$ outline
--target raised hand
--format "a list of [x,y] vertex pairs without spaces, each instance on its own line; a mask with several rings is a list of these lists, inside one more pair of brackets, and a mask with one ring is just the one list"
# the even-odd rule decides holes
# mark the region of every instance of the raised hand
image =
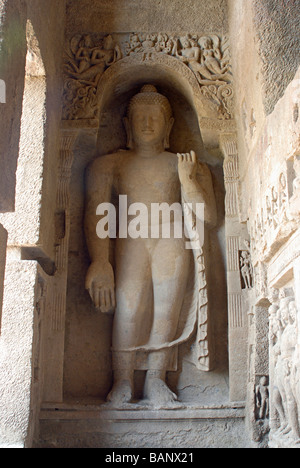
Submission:
[[194,182],[196,178],[197,168],[197,157],[195,152],[191,150],[191,153],[177,153],[178,159],[178,172],[180,181],[184,188],[190,185]]

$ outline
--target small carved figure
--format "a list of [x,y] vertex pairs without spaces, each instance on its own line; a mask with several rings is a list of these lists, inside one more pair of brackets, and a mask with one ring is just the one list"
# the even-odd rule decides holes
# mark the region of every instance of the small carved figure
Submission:
[[271,227],[272,223],[272,207],[269,194],[267,194],[266,197],[266,205],[265,218],[265,222],[267,226],[268,230]]
[[279,417],[279,428],[283,430],[287,428],[287,421],[284,406],[284,400],[285,394],[284,387],[281,386],[281,383],[277,374],[278,363],[280,356],[280,337],[282,333],[282,329],[280,317],[280,310],[279,308],[275,320],[275,317],[272,325],[273,353],[274,368],[273,391],[273,404],[276,411]]
[[[103,43],[103,47],[85,48],[81,47],[75,57],[80,61],[80,65],[75,71],[69,70],[69,76],[80,80],[83,84],[97,86],[99,80],[106,68],[110,66],[120,58],[120,50],[114,43],[113,37],[109,35],[104,38]],[[74,67],[73,62],[72,65]]]
[[[77,62],[78,63],[72,62],[71,64],[75,71],[76,72],[80,74],[87,70],[90,66],[91,62],[91,58],[92,52],[94,49],[94,45],[92,40],[90,36],[89,35],[85,35],[81,40],[78,45],[78,49],[75,54],[75,58]],[[69,71],[71,71],[72,73],[72,71],[69,67]]]
[[149,34],[147,34],[145,39],[142,43],[142,45],[145,51],[150,50],[152,50],[154,48],[155,44],[154,42],[155,38],[154,38]]
[[286,297],[284,291],[280,300],[280,308],[278,313],[280,318],[280,329],[278,332],[278,340],[276,346],[272,349],[275,356],[276,362],[274,373],[274,390],[273,394],[274,404],[278,412],[280,419],[280,425],[278,433],[282,435],[286,435],[290,433],[297,434],[297,427],[294,414],[296,410],[295,401],[291,385],[291,367],[297,339],[295,331],[295,315],[290,305],[294,298],[290,296]]
[[165,34],[159,33],[157,37],[157,40],[155,46],[155,50],[157,53],[161,52],[165,52],[167,47],[168,36]]
[[281,224],[288,220],[287,215],[287,202],[288,198],[287,189],[287,181],[285,173],[281,173],[279,179],[279,210],[278,214],[279,222],[280,226]]
[[[297,343],[293,359],[291,371],[291,381],[292,389],[295,400],[297,404],[297,408],[296,415],[298,419],[298,425],[296,431],[296,433],[300,426],[300,373],[299,369],[300,355],[300,345]],[[299,323],[298,318],[298,311],[295,303],[296,323],[297,324]],[[300,439],[295,440],[295,445],[300,446]],[[296,326],[297,331],[299,332],[298,326]],[[297,421],[295,421],[295,425],[297,425]]]
[[286,410],[288,418],[288,426],[284,433],[285,434],[291,432],[292,439],[299,441],[300,437],[300,431],[298,415],[298,410],[297,397],[295,392],[294,383],[292,379],[292,372],[293,363],[297,342],[296,318],[297,314],[296,304],[292,297],[288,304],[288,307],[284,307],[285,319],[287,325],[283,332],[281,340],[281,349],[282,359],[284,359],[286,372],[285,377],[285,384],[287,401],[286,402]]
[[279,213],[278,215],[279,207],[279,197],[278,192],[275,187],[272,187],[271,192],[271,197],[272,217],[273,229],[277,229],[277,228],[279,224]]
[[199,63],[201,55],[201,53],[200,49],[197,44],[192,43],[191,39],[189,36],[185,36],[180,39],[181,48],[181,52],[177,52],[176,56],[193,70],[193,65],[194,65],[194,69],[196,66],[194,64]]
[[246,290],[247,289],[251,289],[253,286],[253,269],[252,265],[250,252],[246,251],[242,251],[241,254],[240,260],[241,272],[244,282]]
[[263,376],[264,377],[261,377],[259,385],[258,384],[255,391],[256,401],[256,407],[258,408],[259,412],[259,420],[263,420],[267,418],[269,414],[269,390],[267,377]]
[[132,55],[130,54],[141,52],[142,50],[142,44],[139,38],[138,34],[133,33],[133,34],[130,35],[130,39],[129,42],[126,43],[126,47],[125,51],[127,55]]
[[269,339],[271,347],[273,348],[276,344],[279,337],[279,331],[280,327],[278,326],[280,322],[279,317],[278,319],[279,301],[279,290],[276,288],[272,288],[269,295],[269,300],[271,304],[269,308],[270,325],[269,326]]
[[208,37],[204,37],[199,40],[199,44],[202,49],[201,62],[201,66],[196,70],[202,77],[200,81],[201,84],[206,85],[216,82],[217,84],[221,84],[232,81],[232,77],[227,74],[228,70],[228,65],[222,67],[222,61],[221,63],[222,55],[219,46],[215,46],[213,40]]

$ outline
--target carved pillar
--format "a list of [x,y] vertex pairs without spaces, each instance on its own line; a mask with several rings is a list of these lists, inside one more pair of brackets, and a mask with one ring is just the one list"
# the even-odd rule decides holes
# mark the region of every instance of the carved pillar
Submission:
[[48,306],[46,333],[47,334],[46,343],[47,368],[45,374],[45,379],[43,397],[44,401],[63,402],[63,375],[64,353],[65,321],[68,268],[68,251],[69,245],[70,223],[69,208],[70,204],[69,195],[69,186],[74,156],[73,148],[77,135],[77,129],[63,129],[61,135],[61,145],[58,177],[57,194],[56,229],[56,272],[53,279],[52,286],[52,294],[49,295],[51,302]]
[[247,384],[247,348],[248,320],[244,302],[244,296],[242,288],[240,268],[240,261],[241,239],[247,239],[245,226],[240,223],[239,218],[238,192],[239,176],[238,155],[236,138],[236,134],[225,134],[220,137],[220,146],[225,158],[224,163],[224,175],[226,192],[225,205],[226,218],[225,222],[226,230],[227,270],[228,303],[229,349],[229,371],[230,397],[231,401],[244,401],[246,398]]

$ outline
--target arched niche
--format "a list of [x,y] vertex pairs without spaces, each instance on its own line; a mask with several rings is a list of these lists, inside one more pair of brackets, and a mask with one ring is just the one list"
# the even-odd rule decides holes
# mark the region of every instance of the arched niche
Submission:
[[202,118],[213,119],[218,119],[218,114],[213,103],[204,97],[201,93],[199,84],[195,75],[186,65],[176,58],[167,55],[154,53],[149,57],[144,57],[144,54],[136,54],[121,60],[110,67],[104,74],[99,84],[98,91],[98,116],[100,123],[97,146],[97,154],[106,154],[126,145],[126,139],[122,119],[125,115],[130,98],[139,91],[142,85],[150,83],[156,86],[160,92],[168,97],[174,113],[175,123],[171,137],[171,151],[182,152],[187,152],[193,149],[197,152],[198,156],[208,161],[209,157],[205,151],[201,133],[200,122]]
[[[195,75],[188,67],[175,58],[158,54],[147,58],[138,55],[133,57],[127,57],[111,66],[103,75],[98,86],[98,111],[99,127],[95,136],[95,130],[86,128],[83,123],[74,150],[74,161],[70,186],[71,216],[70,246],[69,251],[64,370],[64,390],[65,398],[97,398],[104,399],[110,389],[112,380],[111,345],[112,317],[100,313],[95,309],[85,288],[85,277],[90,261],[84,236],[83,227],[85,196],[85,169],[93,159],[126,147],[126,135],[123,121],[129,101],[146,82],[155,85],[161,93],[167,96],[173,109],[175,122],[171,137],[171,152],[181,152],[196,151],[199,158],[209,164],[213,158],[206,152],[199,123],[202,117],[217,118],[217,113],[202,95]],[[219,208],[219,224],[215,232],[211,235],[210,244],[215,260],[220,267],[209,280],[212,286],[209,293],[212,300],[213,320],[215,324],[215,341],[216,371],[211,373],[200,373],[189,361],[194,340],[188,343],[179,351],[181,363],[185,358],[185,364],[180,366],[180,370],[171,376],[170,383],[174,389],[183,385],[184,380],[190,381],[194,394],[188,398],[198,399],[204,381],[209,386],[219,387],[220,396],[226,400],[227,388],[224,384],[227,373],[227,349],[226,294],[225,271],[220,240],[224,218],[223,206],[225,194],[222,192],[223,174],[221,167],[216,172],[214,168],[213,176]],[[209,395],[205,395],[203,402],[209,403]],[[80,121],[76,121],[76,128],[80,128]],[[213,288],[218,289],[218,294],[214,294]]]

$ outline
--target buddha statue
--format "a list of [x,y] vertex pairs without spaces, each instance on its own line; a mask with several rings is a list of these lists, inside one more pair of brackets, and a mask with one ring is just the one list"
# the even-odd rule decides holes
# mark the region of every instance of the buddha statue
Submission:
[[[199,305],[199,292],[201,288],[195,279],[195,263],[200,257],[198,252],[196,257],[192,250],[186,247],[186,235],[178,239],[171,228],[169,239],[160,234],[153,237],[153,220],[150,213],[153,204],[166,204],[170,207],[181,205],[184,199],[190,206],[205,204],[205,225],[210,228],[216,225],[216,207],[211,175],[207,165],[199,161],[195,153],[175,154],[168,152],[170,135],[174,122],[170,101],[151,85],[146,85],[131,99],[124,122],[128,137],[127,148],[105,156],[99,157],[92,162],[87,171],[87,200],[85,220],[85,232],[91,262],[86,279],[86,287],[96,308],[103,313],[114,312],[112,342],[113,387],[107,398],[113,405],[119,406],[132,402],[134,393],[134,373],[138,368],[138,357],[141,353],[147,358],[144,391],[145,400],[157,407],[176,404],[177,396],[167,385],[166,376],[173,349],[191,337],[195,331],[200,308],[205,306],[206,301]],[[129,205],[144,204],[150,215],[139,218],[140,230],[149,235],[133,236],[118,233],[115,240],[114,269],[110,261],[110,239],[97,236],[98,204],[108,203],[125,194]],[[206,290],[203,267],[201,272],[202,292]],[[132,213],[129,209],[127,223],[132,222]],[[176,222],[171,216],[170,223],[172,228]],[[186,299],[187,291],[194,296]]]

